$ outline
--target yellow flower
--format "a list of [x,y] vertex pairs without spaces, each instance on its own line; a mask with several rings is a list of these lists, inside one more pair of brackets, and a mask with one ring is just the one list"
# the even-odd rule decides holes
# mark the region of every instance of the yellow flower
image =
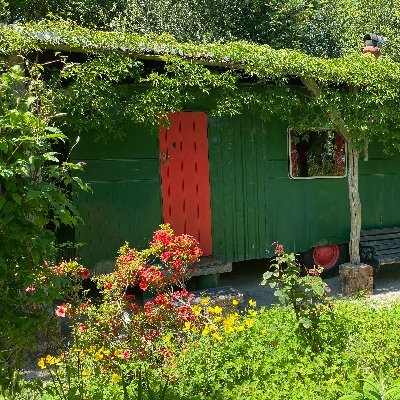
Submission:
[[246,318],[245,322],[248,328],[250,328],[254,326],[254,320],[250,318]]
[[216,323],[220,322],[224,319],[220,316],[216,316],[218,317],[213,318],[213,322]]
[[99,361],[99,360],[103,359],[104,355],[100,352],[100,350],[95,354],[94,359],[95,361]]
[[79,353],[83,350],[82,349],[75,347],[73,347],[72,350],[74,352]]
[[84,369],[82,372],[82,376],[85,377],[90,376],[91,374],[91,370],[89,369]]
[[249,313],[252,317],[253,316],[257,315],[257,311],[256,311],[252,309],[251,309],[249,310],[248,311],[248,315]]
[[245,330],[243,329],[245,329],[243,325],[238,325],[240,326],[235,327],[235,329],[237,332],[241,332]]
[[122,380],[121,376],[115,373],[114,373],[111,378],[111,379],[114,383],[118,383]]
[[37,364],[41,369],[45,369],[46,367],[45,358],[40,358]]
[[110,350],[105,350],[103,351],[104,355],[109,356],[110,354]]
[[262,331],[261,329],[261,334],[266,334],[267,332],[266,328],[265,330],[264,328]]
[[191,328],[191,323],[190,321],[186,321],[184,324],[184,329],[183,327],[182,331],[189,331]]
[[217,314],[221,314],[222,312],[222,308],[218,306],[213,307],[215,308],[211,307],[208,307],[208,311],[211,313]]
[[215,331],[215,326],[211,325],[206,325],[203,330],[202,333],[202,334],[206,334],[204,335],[211,333]]
[[232,303],[235,307],[236,306],[239,304],[238,300],[234,299],[233,301],[232,299]]
[[249,304],[251,307],[255,307],[256,305],[256,301],[255,301],[251,299],[249,300]]
[[213,335],[212,335],[215,339],[219,341],[223,339],[222,338],[218,333],[213,333]]
[[119,358],[123,358],[123,353],[121,349],[116,349],[114,353],[115,356]]
[[57,358],[53,356],[49,355],[48,354],[44,360],[44,362],[48,365],[53,365],[59,363],[61,360],[61,358]]
[[236,319],[237,319],[237,315],[233,314],[231,315],[230,315],[224,319],[223,324],[225,328],[226,332],[228,330],[226,329],[233,327]]
[[196,306],[193,306],[192,310],[194,314],[194,315],[198,316],[200,313],[202,309],[202,307],[198,305],[194,305]]
[[229,334],[229,333],[233,333],[235,331],[234,327],[230,326],[225,326],[225,332]]
[[169,332],[169,335],[168,333],[164,339],[165,344],[166,343],[170,342],[172,336]]
[[207,297],[206,297],[202,299],[201,298],[200,304],[203,305],[208,303],[211,299],[208,295]]

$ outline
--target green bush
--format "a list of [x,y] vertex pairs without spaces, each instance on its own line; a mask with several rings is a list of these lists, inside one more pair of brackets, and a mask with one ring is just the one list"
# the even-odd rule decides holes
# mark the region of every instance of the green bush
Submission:
[[46,261],[55,258],[57,249],[54,230],[63,224],[73,226],[79,219],[68,189],[71,184],[84,188],[83,183],[77,178],[71,177],[71,171],[80,169],[79,166],[63,160],[63,156],[56,151],[68,139],[54,124],[58,114],[54,108],[51,87],[42,77],[42,68],[25,64],[25,69],[18,65],[8,69],[0,77],[0,308],[0,381],[5,375],[12,380],[13,370],[19,368],[27,351],[31,351],[35,341],[35,334],[39,331],[45,333],[49,325],[47,308],[51,307],[53,299],[60,295],[60,281],[55,282],[56,290],[48,291],[38,291],[33,284],[34,277],[41,273],[46,274]]
[[181,398],[207,399],[337,399],[342,395],[352,393],[360,388],[362,378],[373,376],[377,377],[381,369],[389,385],[398,377],[400,341],[399,333],[400,302],[375,307],[365,301],[346,302],[348,301],[335,302],[335,317],[325,329],[327,342],[320,352],[314,353],[311,346],[305,346],[301,337],[296,334],[296,320],[294,314],[287,308],[274,308],[270,310],[261,310],[256,318],[254,329],[246,331],[244,335],[235,334],[226,336],[218,343],[204,336],[192,341],[187,350],[179,355],[176,361],[176,372],[178,376],[176,388],[177,393]]

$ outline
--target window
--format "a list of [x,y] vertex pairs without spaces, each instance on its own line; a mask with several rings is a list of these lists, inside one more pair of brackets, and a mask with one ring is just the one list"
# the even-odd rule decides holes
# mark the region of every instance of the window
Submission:
[[289,176],[294,179],[303,178],[333,177],[338,178],[346,176],[346,148],[344,138],[339,134],[330,130],[307,130],[300,132],[289,129]]

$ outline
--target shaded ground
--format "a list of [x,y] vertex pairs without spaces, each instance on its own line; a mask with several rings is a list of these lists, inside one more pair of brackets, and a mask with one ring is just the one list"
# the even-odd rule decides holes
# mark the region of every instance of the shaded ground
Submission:
[[[243,293],[246,302],[250,299],[257,300],[257,306],[264,306],[268,307],[277,302],[272,290],[269,285],[261,286],[262,274],[266,271],[266,261],[257,261],[252,261],[234,264],[232,273],[221,274],[221,286],[231,286]],[[393,264],[395,265],[383,266],[374,279],[374,294],[370,297],[377,300],[382,299],[391,299],[400,298],[400,264]],[[340,280],[338,275],[324,280],[331,289],[330,295],[337,297],[341,296]]]

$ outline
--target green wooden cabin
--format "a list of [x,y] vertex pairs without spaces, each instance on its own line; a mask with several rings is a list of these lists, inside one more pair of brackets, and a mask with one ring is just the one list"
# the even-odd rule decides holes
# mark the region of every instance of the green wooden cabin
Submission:
[[[345,167],[342,176],[305,178],[293,177],[292,153],[296,145],[291,141],[287,123],[272,120],[264,121],[250,110],[239,116],[231,117],[215,117],[207,114],[207,108],[198,106],[176,114],[169,130],[161,129],[159,135],[151,133],[150,129],[127,121],[124,125],[125,137],[121,139],[111,139],[106,142],[96,140],[96,133],[84,135],[72,153],[72,159],[86,162],[84,179],[91,184],[92,192],[80,193],[76,201],[84,223],[76,228],[75,241],[86,244],[77,252],[85,264],[98,272],[111,270],[118,248],[126,241],[139,248],[147,245],[153,231],[164,221],[170,222],[179,233],[185,231],[197,237],[206,249],[206,254],[228,262],[266,258],[273,256],[272,242],[279,241],[290,251],[301,252],[317,247],[348,242],[350,227],[348,191]],[[367,161],[360,160],[360,192],[363,209],[363,229],[400,225],[400,156],[386,156],[379,144],[370,142]],[[345,246],[322,248],[322,260],[327,257],[327,265],[345,258]],[[171,167],[168,178],[163,168],[179,158],[180,166]],[[166,180],[179,188],[172,187],[176,199],[168,198],[172,186],[164,187]],[[202,131],[203,139],[198,137],[199,123]],[[193,160],[197,163],[195,167],[186,165]],[[192,146],[188,151],[186,141]]]

